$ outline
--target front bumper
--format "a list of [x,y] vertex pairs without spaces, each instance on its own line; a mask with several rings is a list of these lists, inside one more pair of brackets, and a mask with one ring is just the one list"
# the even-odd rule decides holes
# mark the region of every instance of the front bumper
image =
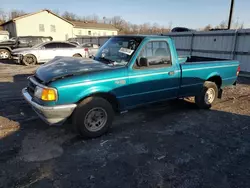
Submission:
[[34,110],[39,116],[42,119],[47,123],[51,125],[54,124],[62,124],[72,113],[76,107],[78,105],[74,104],[61,105],[53,106],[43,106],[33,101],[31,96],[28,92],[26,87],[22,91],[22,93],[26,101],[31,105]]

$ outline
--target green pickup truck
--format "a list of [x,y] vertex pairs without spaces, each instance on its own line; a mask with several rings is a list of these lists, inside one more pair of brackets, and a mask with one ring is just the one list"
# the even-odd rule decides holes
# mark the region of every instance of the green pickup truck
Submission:
[[70,118],[73,122],[80,134],[85,137],[96,137],[105,133],[112,123],[115,112],[120,112],[141,106],[147,104],[167,100],[195,96],[195,102],[200,108],[209,109],[216,99],[221,96],[223,87],[236,83],[237,77],[240,70],[238,61],[194,56],[182,57],[178,58],[174,43],[169,37],[163,36],[136,36],[116,36],[111,38],[101,47],[96,55],[93,59],[88,59],[65,57],[56,57],[51,61],[39,67],[34,75],[29,77],[28,86],[22,90],[23,96],[43,120],[50,124],[60,124]]

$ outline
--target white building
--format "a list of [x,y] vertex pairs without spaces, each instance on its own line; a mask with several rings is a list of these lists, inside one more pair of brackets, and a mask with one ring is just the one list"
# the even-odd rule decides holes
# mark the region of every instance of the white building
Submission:
[[2,25],[4,29],[5,30],[9,31],[10,35],[10,37],[23,36],[49,36],[53,37],[54,40],[63,40],[67,39],[72,36],[72,32],[73,24],[65,19],[55,14],[48,10],[44,10],[37,12],[18,17],[2,24]]
[[1,31],[0,29],[0,42],[6,40],[10,39],[9,38],[9,32],[7,31]]
[[3,29],[9,31],[10,37],[25,36],[51,36],[54,40],[58,40],[63,41],[73,37],[80,36],[90,36],[117,35],[117,30],[114,26],[107,24],[96,23],[76,22],[71,22],[59,16],[48,10],[41,10],[41,11],[33,13],[18,17],[2,24]]
[[86,36],[104,36],[108,35],[110,36],[117,35],[118,33],[118,29],[116,29],[113,25],[101,23],[91,23],[79,21],[72,21],[73,25],[74,25],[73,30],[73,37]]

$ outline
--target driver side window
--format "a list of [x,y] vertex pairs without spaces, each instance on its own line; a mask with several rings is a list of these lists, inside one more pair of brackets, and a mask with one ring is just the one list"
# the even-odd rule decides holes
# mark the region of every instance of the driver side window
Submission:
[[136,68],[156,68],[170,66],[172,65],[171,56],[170,50],[167,42],[165,41],[154,41],[146,44],[140,53],[137,59]]

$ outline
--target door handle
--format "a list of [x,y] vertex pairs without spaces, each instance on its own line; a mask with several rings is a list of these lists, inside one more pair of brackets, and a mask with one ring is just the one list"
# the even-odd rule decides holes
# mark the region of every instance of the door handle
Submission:
[[176,73],[174,71],[170,71],[169,73],[168,71],[168,75],[174,75]]

